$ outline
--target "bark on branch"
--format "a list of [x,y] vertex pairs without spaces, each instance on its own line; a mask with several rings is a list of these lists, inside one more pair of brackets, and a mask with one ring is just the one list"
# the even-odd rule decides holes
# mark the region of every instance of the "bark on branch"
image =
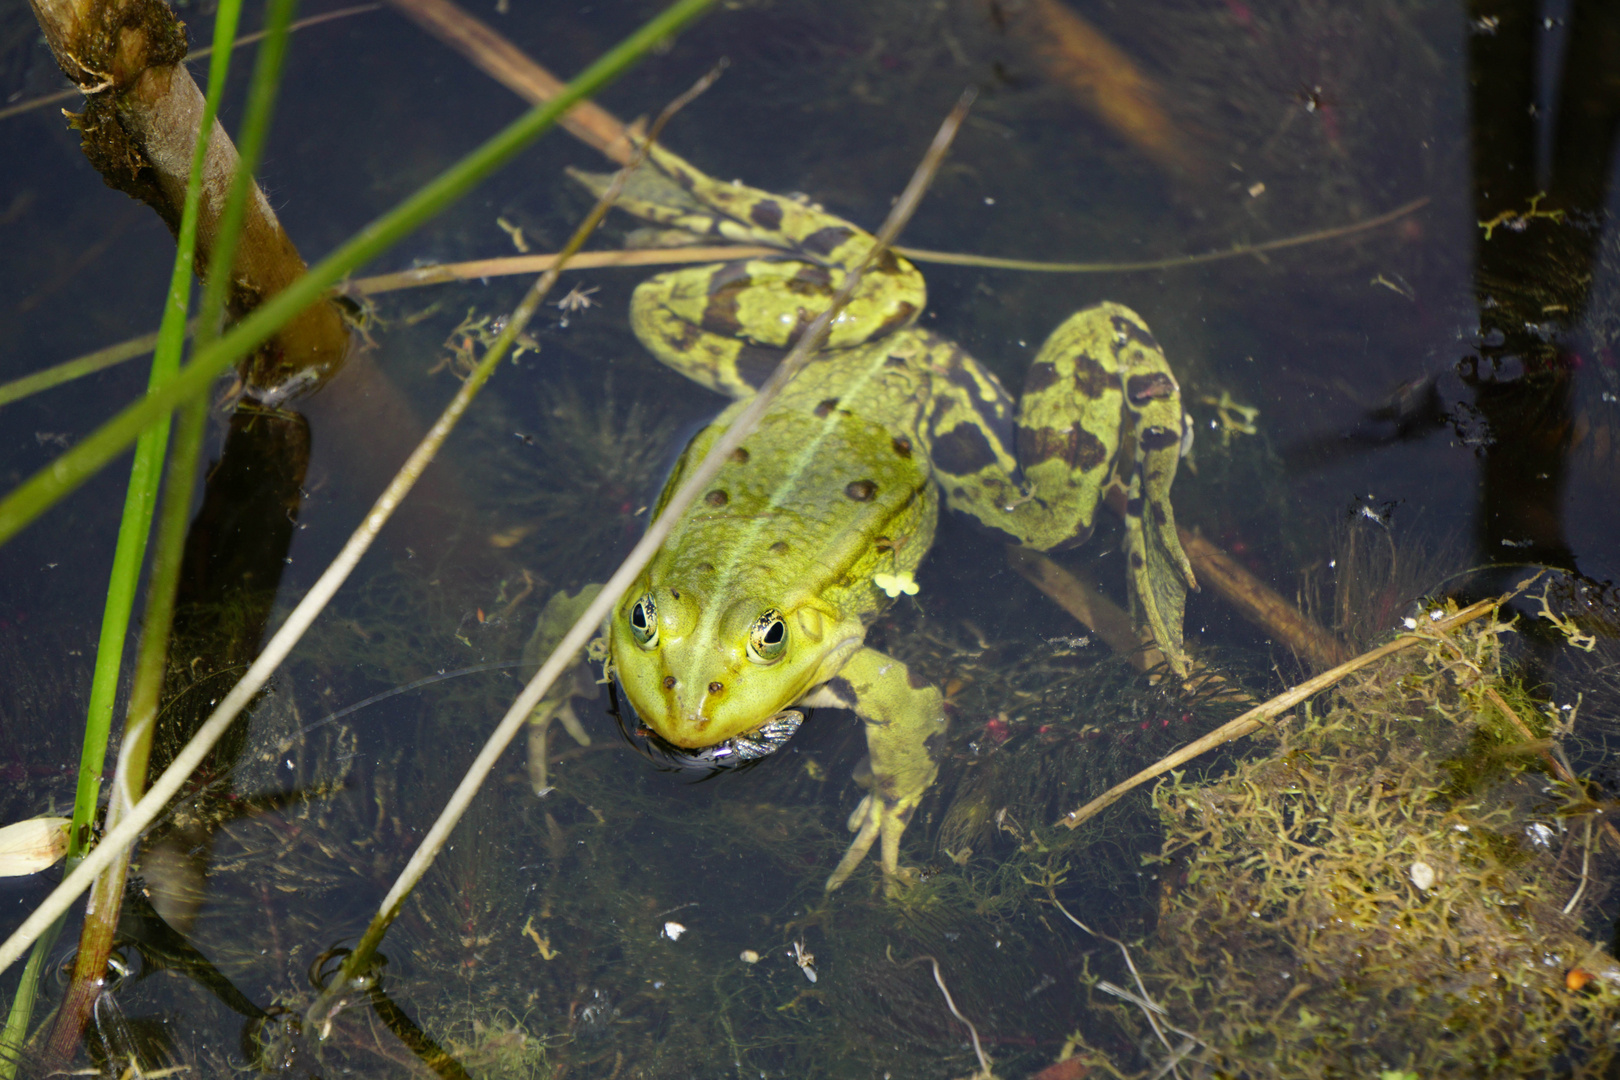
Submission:
[[[35,15],[61,69],[87,97],[84,113],[70,117],[81,133],[83,151],[110,186],[152,206],[173,232],[177,231],[204,104],[203,95],[182,62],[188,47],[186,29],[162,0],[31,0]],[[243,381],[252,397],[274,402],[324,381],[339,367],[348,346],[348,332],[338,308],[329,300],[306,309],[242,366]],[[303,274],[306,266],[261,192],[255,184],[231,271],[229,312],[238,318]],[[212,272],[206,264],[238,159],[234,145],[217,121],[213,127],[204,171],[197,254],[199,273]]]

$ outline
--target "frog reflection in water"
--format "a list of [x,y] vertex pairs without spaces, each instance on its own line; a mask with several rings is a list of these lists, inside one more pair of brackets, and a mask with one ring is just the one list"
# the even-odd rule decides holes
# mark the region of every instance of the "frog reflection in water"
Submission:
[[[1123,510],[1132,602],[1174,668],[1185,672],[1180,623],[1186,588],[1197,586],[1177,538],[1169,495],[1184,432],[1179,390],[1157,343],[1137,314],[1117,304],[1103,303],[1072,316],[1050,336],[1029,369],[1019,402],[955,343],[914,325],[925,304],[924,282],[912,265],[890,253],[867,271],[854,298],[835,323],[825,349],[790,383],[614,609],[606,626],[610,667],[643,723],[668,754],[717,764],[767,753],[783,743],[801,718],[792,705],[852,709],[864,723],[869,755],[862,777],[869,791],[848,821],[855,838],[825,885],[837,889],[879,839],[882,869],[895,887],[901,834],[936,774],[948,718],[940,691],[863,641],[866,628],[910,581],[933,541],[940,497],[1005,539],[1044,551],[1079,544],[1091,535],[1098,505],[1112,495]],[[778,248],[783,254],[661,274],[637,287],[631,305],[632,326],[643,344],[668,367],[736,400],[686,447],[667,482],[659,511],[873,244],[872,235],[811,205],[705,176],[673,154],[656,147],[618,206],[649,222],[696,236]],[[552,604],[583,605],[587,597],[558,597]],[[599,190],[605,178],[578,177]]]

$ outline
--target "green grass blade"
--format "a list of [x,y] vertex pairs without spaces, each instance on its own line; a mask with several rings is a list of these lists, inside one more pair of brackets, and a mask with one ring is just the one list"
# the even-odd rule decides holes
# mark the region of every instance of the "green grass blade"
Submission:
[[206,389],[210,381],[355,269],[378,256],[463,195],[551,127],[572,105],[595,94],[645,54],[704,12],[716,0],[679,0],[589,67],[555,98],[519,118],[392,210],[363,229],[301,277],[250,314],[207,349],[199,350],[191,362],[174,380],[123,411],[0,500],[0,543],[5,542],[125,449],[141,431],[188,398]]
[[62,384],[136,358],[153,350],[158,336],[154,332],[95,351],[0,385],[0,407]]
[[[148,429],[139,440],[119,534],[99,642],[69,844],[68,860],[75,861],[83,852],[89,824],[96,807],[124,643],[154,510],[168,436],[168,423],[160,422]],[[186,331],[200,202],[202,169],[219,101],[223,92],[240,11],[240,0],[227,0],[219,7],[215,27],[215,53],[210,65],[209,85],[186,193],[176,252],[149,380],[149,393],[172,379],[177,371]]]

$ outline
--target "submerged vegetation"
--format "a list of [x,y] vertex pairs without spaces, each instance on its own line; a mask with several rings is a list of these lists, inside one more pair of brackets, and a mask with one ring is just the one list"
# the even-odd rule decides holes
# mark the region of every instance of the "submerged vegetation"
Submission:
[[[1521,692],[1502,659],[1508,622],[1494,621],[1432,642],[1414,657],[1391,659],[1360,682],[1268,733],[1266,752],[1213,779],[1174,778],[1153,795],[1165,840],[1154,859],[1164,879],[1155,929],[1135,956],[1142,981],[1158,1006],[1188,1075],[1250,1077],[1442,1076],[1602,1075],[1615,1050],[1613,1033],[1620,1020],[1620,967],[1590,925],[1610,887],[1618,843],[1584,786],[1553,781],[1543,755],[1560,754],[1572,717]],[[1151,1037],[1136,1006],[1115,1003],[1104,1009],[1133,1041]],[[1164,1057],[1163,1047],[1139,1041],[1153,1060]],[[1509,711],[1535,732],[1526,742]]]

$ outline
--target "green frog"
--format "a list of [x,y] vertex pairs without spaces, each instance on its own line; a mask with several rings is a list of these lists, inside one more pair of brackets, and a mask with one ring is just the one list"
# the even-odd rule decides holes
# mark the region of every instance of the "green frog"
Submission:
[[[956,343],[915,325],[925,305],[924,281],[912,264],[890,252],[869,267],[822,350],[785,389],[608,617],[605,663],[655,741],[670,754],[715,765],[769,754],[791,735],[807,706],[852,710],[864,724],[869,756],[857,775],[868,791],[848,820],[855,837],[825,885],[837,889],[878,842],[888,888],[896,888],[900,837],[938,770],[948,720],[942,693],[899,661],[863,643],[866,629],[900,593],[917,591],[913,575],[933,542],[939,502],[970,515],[1006,541],[1046,550],[1079,544],[1091,535],[1099,503],[1111,500],[1123,514],[1132,604],[1177,672],[1187,671],[1180,628],[1185,590],[1197,586],[1177,536],[1169,495],[1185,433],[1179,388],[1155,339],[1139,316],[1119,304],[1102,303],[1071,316],[1048,339],[1031,364],[1019,401]],[[656,145],[617,205],[651,224],[708,240],[768,246],[781,254],[659,274],[634,290],[630,320],[639,339],[662,363],[735,401],[686,446],[664,488],[658,511],[875,243],[871,234],[807,202],[708,177]],[[543,716],[561,713],[567,689],[544,707]],[[553,602],[581,607],[590,593]],[[577,177],[600,192],[607,178]]]

